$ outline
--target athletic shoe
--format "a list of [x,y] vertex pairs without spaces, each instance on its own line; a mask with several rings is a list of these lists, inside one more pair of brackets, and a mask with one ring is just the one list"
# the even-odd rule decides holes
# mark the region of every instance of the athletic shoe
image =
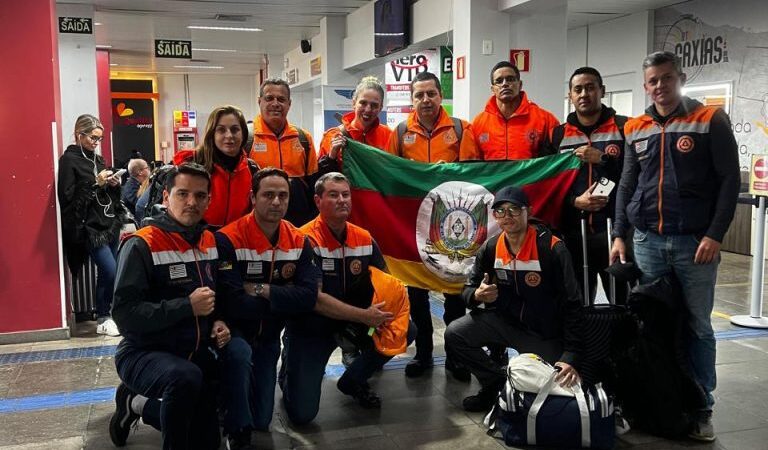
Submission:
[[227,450],[242,450],[251,449],[255,448],[251,444],[251,434],[250,430],[244,430],[239,432],[230,434],[227,438],[226,442],[226,446]]
[[131,406],[131,402],[135,394],[124,384],[122,383],[117,387],[115,396],[116,410],[110,421],[109,428],[110,436],[113,443],[116,447],[120,447],[124,446],[133,424],[137,422],[140,416],[132,411]]
[[96,330],[97,334],[112,336],[113,337],[120,336],[121,333],[112,318],[108,318],[102,322],[103,323],[98,324]]
[[692,424],[688,437],[698,441],[711,442],[716,439],[712,422],[712,411],[708,410],[698,412]]

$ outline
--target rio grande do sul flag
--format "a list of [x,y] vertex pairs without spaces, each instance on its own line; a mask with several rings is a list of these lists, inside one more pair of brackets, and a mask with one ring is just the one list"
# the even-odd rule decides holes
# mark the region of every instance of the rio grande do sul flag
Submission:
[[384,254],[390,272],[407,285],[449,293],[460,292],[477,250],[487,238],[499,232],[491,213],[494,192],[505,186],[512,185],[521,187],[530,199],[534,216],[551,224],[558,224],[563,200],[580,167],[580,161],[570,153],[561,154],[529,160],[433,164],[429,164],[403,159],[349,139],[344,155],[343,171],[351,183],[353,206],[350,221],[369,230]]

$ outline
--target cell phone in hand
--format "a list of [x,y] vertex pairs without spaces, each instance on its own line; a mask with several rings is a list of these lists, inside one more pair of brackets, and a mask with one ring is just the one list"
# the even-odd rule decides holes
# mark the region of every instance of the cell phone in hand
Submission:
[[612,181],[602,176],[598,182],[591,195],[596,196],[609,196],[615,186],[615,182]]
[[111,175],[111,177],[119,178],[123,176],[127,171],[127,169],[123,168]]

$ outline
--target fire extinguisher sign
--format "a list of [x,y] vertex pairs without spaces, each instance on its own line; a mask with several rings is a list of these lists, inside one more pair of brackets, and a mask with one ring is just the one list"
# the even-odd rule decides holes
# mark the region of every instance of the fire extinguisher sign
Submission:
[[510,49],[510,62],[516,66],[520,72],[526,72],[530,71],[530,49]]

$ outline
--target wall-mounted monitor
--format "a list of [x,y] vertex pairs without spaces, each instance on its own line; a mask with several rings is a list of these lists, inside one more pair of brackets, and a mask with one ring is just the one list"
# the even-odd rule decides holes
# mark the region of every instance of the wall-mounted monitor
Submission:
[[410,43],[410,8],[411,0],[376,0],[374,6],[374,25],[375,57],[382,57],[406,48]]

